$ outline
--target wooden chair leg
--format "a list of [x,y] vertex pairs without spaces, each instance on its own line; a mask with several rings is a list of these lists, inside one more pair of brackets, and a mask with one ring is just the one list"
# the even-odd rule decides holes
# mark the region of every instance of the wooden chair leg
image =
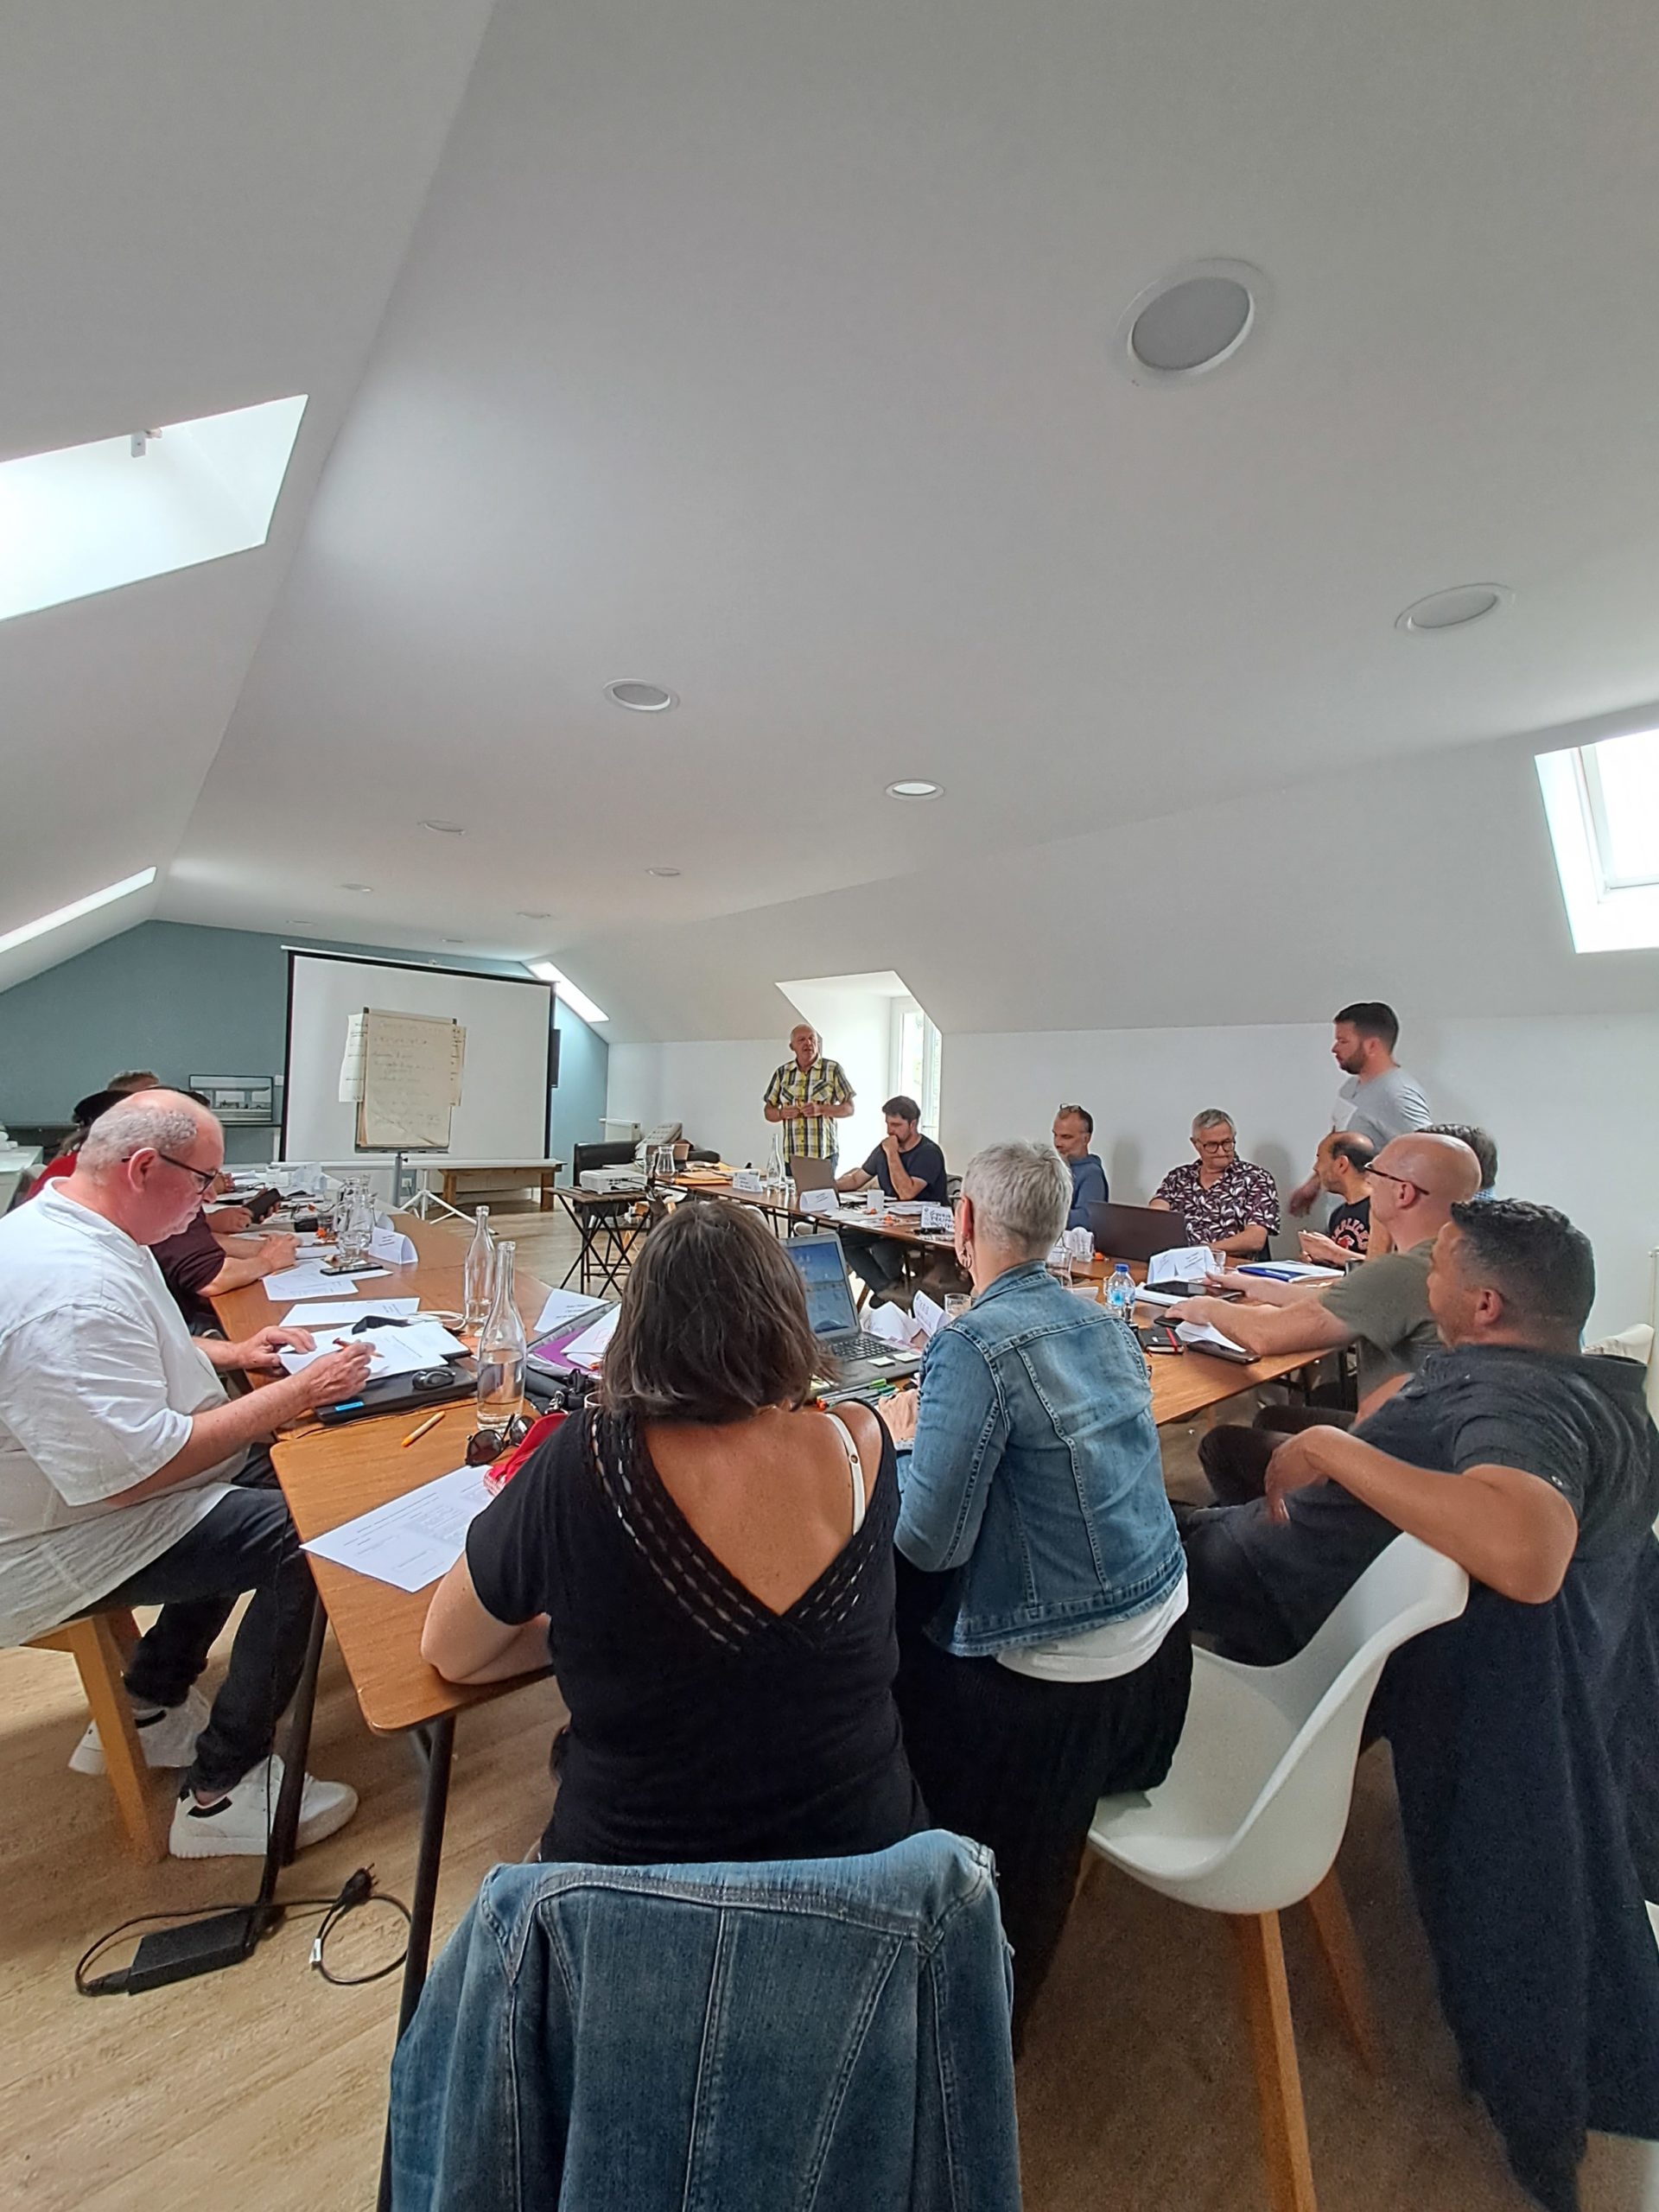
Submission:
[[1362,1954],[1334,1867],[1307,1898],[1319,1947],[1334,1986],[1342,2018],[1363,2066],[1374,2074],[1382,2071],[1380,2047]]
[[1246,2013],[1250,2029],[1269,2201],[1275,2212],[1317,2212],[1293,2021],[1277,1913],[1228,1916],[1236,1945]]
[[124,1657],[112,1616],[96,1615],[59,1631],[75,1660],[86,1700],[104,1749],[107,1774],[124,1832],[135,1855],[146,1863],[156,1863],[165,1856],[151,1804],[149,1770],[122,1681]]

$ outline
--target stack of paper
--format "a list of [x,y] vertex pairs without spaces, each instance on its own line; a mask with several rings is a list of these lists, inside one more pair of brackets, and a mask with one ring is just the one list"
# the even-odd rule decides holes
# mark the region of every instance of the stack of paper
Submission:
[[590,1374],[597,1373],[620,1317],[620,1306],[613,1306],[606,1308],[601,1318],[588,1329],[566,1346],[563,1357],[567,1363]]
[[366,1300],[361,1306],[337,1301],[300,1305],[291,1307],[284,1318],[284,1325],[315,1331],[341,1324],[350,1325],[371,1315],[402,1318],[411,1318],[418,1310],[418,1300],[412,1295]]
[[376,1379],[442,1366],[448,1359],[463,1353],[466,1347],[439,1322],[417,1320],[405,1325],[362,1330],[329,1329],[317,1333],[315,1350],[309,1352],[285,1350],[279,1355],[289,1373],[298,1373],[318,1358],[341,1348],[366,1344],[372,1354],[371,1376]]
[[482,1470],[462,1467],[352,1521],[302,1547],[306,1551],[410,1593],[423,1590],[448,1571],[462,1554],[470,1522],[491,1501]]
[[598,1314],[605,1301],[588,1295],[561,1289],[549,1291],[532,1333],[534,1337],[540,1338],[568,1323],[575,1321],[586,1313]]
[[1219,1351],[1236,1359],[1248,1360],[1254,1356],[1207,1322],[1180,1321],[1174,1324],[1176,1335],[1191,1349],[1200,1351]]
[[1213,1253],[1208,1246],[1195,1245],[1165,1251],[1154,1255],[1147,1261],[1147,1282],[1149,1288],[1167,1281],[1187,1282],[1202,1281],[1206,1274],[1217,1272],[1217,1262]]

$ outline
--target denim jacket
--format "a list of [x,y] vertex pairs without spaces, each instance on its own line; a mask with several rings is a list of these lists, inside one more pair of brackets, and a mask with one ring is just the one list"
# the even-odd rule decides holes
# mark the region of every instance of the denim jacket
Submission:
[[496,1866],[443,1952],[394,2057],[390,2127],[394,2212],[734,2212],[740,2206],[792,2212],[1019,2212],[1020,2192],[1009,2019],[1011,1980],[988,1851],[936,1829],[872,1855],[840,1859],[631,1869],[529,1865]]
[[903,1501],[895,1541],[903,1555],[921,1570],[955,1572],[926,1630],[936,1643],[964,1657],[1049,1640],[1129,1618],[1164,1599],[1183,1573],[1182,1550],[1166,1494],[1144,1357],[1130,1332],[1106,1310],[1077,1298],[1034,1261],[1007,1270],[978,1295],[966,1313],[931,1340],[921,1371],[919,1414],[907,1471],[900,1460]]

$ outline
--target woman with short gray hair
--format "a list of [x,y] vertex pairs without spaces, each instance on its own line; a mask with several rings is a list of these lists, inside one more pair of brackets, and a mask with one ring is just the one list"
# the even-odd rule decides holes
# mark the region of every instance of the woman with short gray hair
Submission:
[[1183,1552],[1165,1493],[1145,1357],[1123,1322],[1059,1284],[1044,1264],[1071,1205],[1071,1174],[1052,1145],[1010,1141],[985,1148],[969,1163],[957,1204],[954,1243],[976,1291],[970,1308],[931,1341],[916,1393],[888,1400],[883,1408],[896,1440],[912,1445],[897,1534],[905,1616],[898,1694],[912,1765],[935,1821],[984,1842],[995,1854],[1004,1925],[1014,1948],[1015,2049],[1063,1930],[1096,1802],[1102,1794],[1152,1788],[1164,1778],[1184,1722],[1191,1673]]

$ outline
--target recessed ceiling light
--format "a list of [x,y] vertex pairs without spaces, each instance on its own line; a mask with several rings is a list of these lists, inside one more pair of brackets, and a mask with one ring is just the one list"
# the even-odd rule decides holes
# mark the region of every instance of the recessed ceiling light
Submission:
[[550,910],[518,910],[519,918],[539,920],[551,918]]
[[1189,264],[1142,289],[1118,319],[1114,342],[1118,364],[1136,384],[1184,383],[1213,372],[1233,359],[1262,323],[1268,302],[1268,282],[1262,271],[1243,262],[1220,260]]
[[419,826],[432,833],[454,836],[464,836],[466,832],[464,825],[442,820],[422,818]]
[[682,873],[681,869],[676,867],[648,867],[645,871],[648,875],[659,879],[669,879],[678,878]]
[[1396,618],[1395,629],[1416,634],[1432,633],[1466,626],[1491,614],[1507,604],[1514,595],[1507,587],[1493,583],[1478,583],[1448,588],[1428,595],[1414,603]]
[[373,887],[364,883],[346,882],[341,884],[339,887],[350,893],[363,894],[372,893]]
[[920,800],[934,798],[943,795],[944,787],[934,782],[918,779],[896,781],[887,786],[887,795],[903,800]]
[[651,713],[664,711],[677,704],[677,694],[659,685],[639,679],[616,679],[604,686],[606,695],[613,703],[633,711]]

